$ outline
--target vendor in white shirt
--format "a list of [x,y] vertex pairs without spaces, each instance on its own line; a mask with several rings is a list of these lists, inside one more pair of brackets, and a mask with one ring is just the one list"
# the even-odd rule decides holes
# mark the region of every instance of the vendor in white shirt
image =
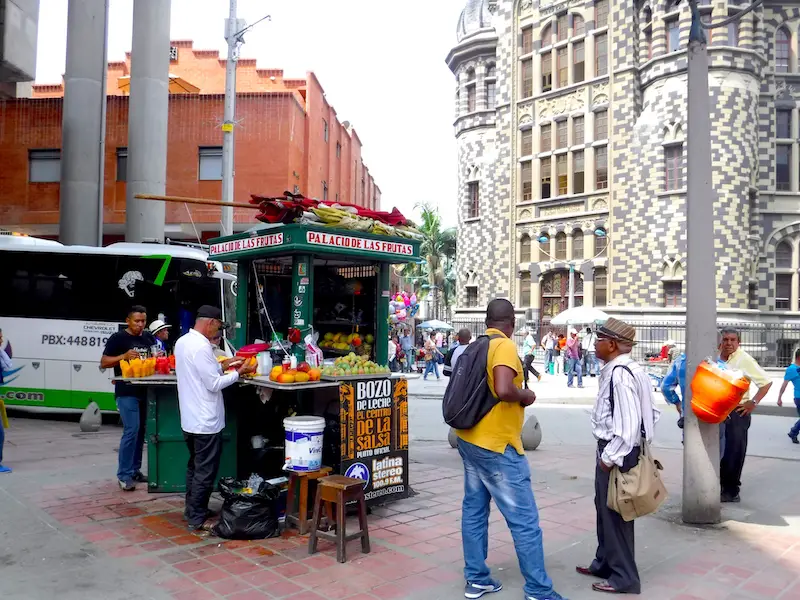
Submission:
[[[215,357],[211,340],[216,339],[223,325],[220,308],[204,305],[198,311],[194,327],[185,335],[178,340],[175,346],[176,372],[182,430],[189,450],[190,458],[188,465],[185,515],[190,530],[210,530],[212,524],[207,521],[209,500],[219,468],[222,449],[222,431],[225,426],[225,414],[222,390],[237,382],[242,375],[254,372],[255,368],[237,358],[228,359],[220,364]],[[224,374],[229,367],[239,367],[235,372]]]

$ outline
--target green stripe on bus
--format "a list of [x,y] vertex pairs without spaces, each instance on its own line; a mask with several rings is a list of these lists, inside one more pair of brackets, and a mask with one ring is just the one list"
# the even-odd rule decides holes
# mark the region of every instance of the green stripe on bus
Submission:
[[168,255],[149,255],[144,257],[150,259],[163,259],[164,262],[154,282],[154,285],[158,286],[162,285],[166,277],[167,272],[172,260],[172,256]]
[[114,394],[107,392],[74,391],[53,389],[27,388],[16,387],[12,385],[0,386],[0,397],[7,406],[31,406],[47,408],[85,409],[92,400],[97,403],[101,410],[112,411],[117,410]]

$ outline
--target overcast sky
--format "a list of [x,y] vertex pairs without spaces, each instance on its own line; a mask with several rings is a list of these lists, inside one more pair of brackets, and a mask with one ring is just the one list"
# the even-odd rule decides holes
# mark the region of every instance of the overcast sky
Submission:
[[[456,22],[466,0],[433,0],[423,3],[391,2],[387,0],[238,0],[238,15],[251,24],[268,13],[273,20],[259,24],[247,36],[240,56],[257,59],[259,68],[283,68],[287,77],[302,77],[308,69],[316,73],[340,119],[352,121],[364,146],[363,157],[383,193],[383,208],[389,210],[394,206],[409,215],[416,203],[428,200],[438,205],[447,224],[455,225],[456,149],[453,133],[455,80],[443,60],[455,41]],[[172,0],[171,39],[194,39],[195,48],[219,49],[225,57],[224,23],[229,3],[225,0]],[[67,0],[40,0],[37,83],[60,83],[65,64]],[[121,60],[131,44],[133,0],[110,0],[109,37],[109,60]]]

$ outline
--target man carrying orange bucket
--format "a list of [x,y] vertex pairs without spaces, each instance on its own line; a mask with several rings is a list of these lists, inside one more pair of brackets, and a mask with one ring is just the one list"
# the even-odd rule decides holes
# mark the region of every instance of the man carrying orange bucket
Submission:
[[758,391],[754,397],[750,399],[749,390],[745,392],[740,403],[720,426],[725,428],[725,447],[720,466],[721,502],[740,502],[741,475],[746,455],[749,429],[753,410],[767,394],[772,384],[770,377],[751,355],[740,348],[740,332],[732,328],[725,328],[721,330],[720,362],[728,369],[740,371],[746,379],[758,387]]

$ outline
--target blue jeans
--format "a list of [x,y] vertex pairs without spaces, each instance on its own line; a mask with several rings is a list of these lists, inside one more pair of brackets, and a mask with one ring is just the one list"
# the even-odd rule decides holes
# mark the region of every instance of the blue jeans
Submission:
[[[797,437],[800,433],[800,420],[799,418],[790,431],[790,435],[793,437]],[[795,398],[794,400],[797,410],[799,417],[800,415],[800,398]],[[0,439],[0,463],[2,459],[2,442]],[[2,429],[2,425],[0,425],[0,430]]]
[[579,387],[583,385],[582,380],[582,368],[581,359],[569,358],[567,367],[568,373],[568,386],[573,386],[573,377],[575,373],[577,373],[578,383]]
[[544,371],[548,373],[550,372],[550,366],[553,361],[553,349],[545,349],[544,366]]
[[134,474],[141,470],[143,449],[146,425],[146,404],[145,400],[129,396],[118,396],[116,401],[119,412],[123,422],[123,431],[118,454],[118,467],[117,476],[119,481],[128,482],[132,480]]
[[597,362],[596,353],[587,351],[585,355],[585,369],[587,375],[597,375]]
[[538,512],[531,485],[530,469],[525,456],[521,456],[509,444],[503,454],[489,451],[459,439],[458,448],[464,464],[465,474],[465,491],[462,506],[462,540],[465,563],[464,575],[467,582],[482,585],[489,584],[491,572],[486,564],[488,553],[488,529],[491,498],[505,518],[512,535],[521,572],[525,580],[524,591],[528,596],[546,597],[553,592],[553,585],[545,569],[542,537]]
[[438,380],[440,377],[437,367],[437,364],[435,360],[429,360],[431,361],[426,361],[425,365],[425,369],[423,377],[425,379],[427,379],[428,374],[433,373]]

